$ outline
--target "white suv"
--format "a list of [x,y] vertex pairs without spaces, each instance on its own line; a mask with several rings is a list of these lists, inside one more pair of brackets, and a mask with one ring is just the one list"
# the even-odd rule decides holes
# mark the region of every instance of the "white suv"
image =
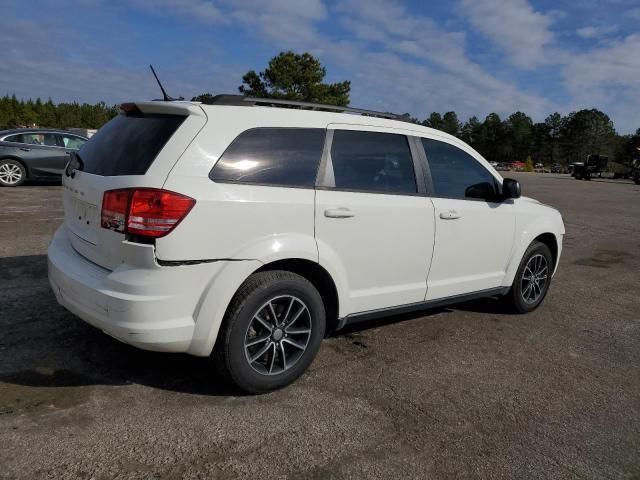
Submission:
[[65,220],[49,245],[49,278],[59,304],[120,341],[145,349],[208,356],[225,376],[246,392],[263,392],[290,384],[310,365],[325,334],[362,320],[485,296],[504,296],[518,313],[534,310],[544,299],[560,256],[565,226],[557,210],[521,196],[518,182],[504,179],[474,150],[451,135],[369,111],[225,95],[215,97],[206,104],[173,101],[123,104],[122,113],[98,131],[70,162],[63,176]]

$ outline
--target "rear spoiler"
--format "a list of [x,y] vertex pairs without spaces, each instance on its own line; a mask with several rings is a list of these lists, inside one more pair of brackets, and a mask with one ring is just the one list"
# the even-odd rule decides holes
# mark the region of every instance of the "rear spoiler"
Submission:
[[153,114],[159,114],[180,115],[184,116],[193,115],[206,117],[204,110],[197,104],[192,102],[180,101],[156,102],[153,101],[149,102],[129,102],[123,103],[119,106],[123,113],[132,115],[139,114],[144,114],[148,113]]

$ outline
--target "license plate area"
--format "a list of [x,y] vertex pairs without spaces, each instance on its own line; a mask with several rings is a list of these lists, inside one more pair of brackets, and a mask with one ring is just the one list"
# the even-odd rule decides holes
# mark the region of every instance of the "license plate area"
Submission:
[[68,228],[79,237],[95,245],[97,244],[98,229],[100,229],[98,209],[96,206],[81,200],[71,195],[67,194],[65,197],[65,215]]
[[93,229],[99,227],[98,222],[97,207],[86,202],[73,198],[71,199],[72,209],[72,213],[74,220],[81,224]]

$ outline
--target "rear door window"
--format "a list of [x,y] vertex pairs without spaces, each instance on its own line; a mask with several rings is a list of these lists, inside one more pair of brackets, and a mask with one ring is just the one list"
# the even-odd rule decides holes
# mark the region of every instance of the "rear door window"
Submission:
[[39,133],[35,132],[33,133],[24,133],[22,136],[22,142],[29,145],[44,146],[58,146],[57,139],[57,135],[52,133]]
[[130,115],[120,114],[106,124],[96,132],[89,141],[82,146],[79,153],[81,164],[80,170],[88,173],[105,176],[136,175],[144,175],[161,150],[185,119],[185,116],[158,114]]
[[276,186],[313,187],[324,145],[325,130],[316,128],[255,128],[241,133],[230,145],[215,165],[209,176],[213,181],[222,182],[246,183]]
[[331,158],[335,183],[335,188],[344,190],[365,191],[396,194],[417,194],[417,186],[413,161],[407,137],[403,135],[376,132],[337,130],[334,132],[331,150]]

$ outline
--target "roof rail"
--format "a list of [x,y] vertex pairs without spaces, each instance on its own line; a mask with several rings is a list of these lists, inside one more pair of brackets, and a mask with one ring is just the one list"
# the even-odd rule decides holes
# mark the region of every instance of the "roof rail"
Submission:
[[408,115],[400,115],[387,112],[383,112],[342,106],[331,105],[309,102],[267,98],[247,97],[241,95],[221,94],[203,100],[202,104],[215,105],[254,106],[254,105],[279,107],[279,106],[303,109],[335,112],[357,114],[374,117],[405,121],[409,120]]

